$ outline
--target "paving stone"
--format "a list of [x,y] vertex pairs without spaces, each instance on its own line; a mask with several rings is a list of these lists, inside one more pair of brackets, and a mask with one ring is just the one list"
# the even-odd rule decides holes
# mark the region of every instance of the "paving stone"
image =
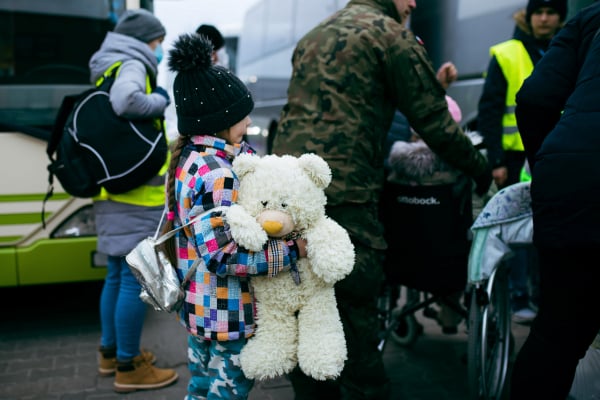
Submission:
[[[25,310],[9,314],[0,328],[0,400],[180,400],[184,398],[190,375],[187,366],[187,334],[173,314],[161,313],[148,309],[142,339],[142,347],[152,350],[157,356],[157,366],[175,368],[181,378],[174,384],[159,390],[134,392],[130,394],[116,394],[113,390],[114,377],[99,377],[97,373],[97,348],[100,336],[98,317],[99,285],[91,285],[89,290],[78,296],[78,307],[71,307],[72,300],[63,303],[49,304],[40,324],[28,323]],[[384,358],[386,369],[391,380],[392,399],[429,400],[467,400],[465,351],[468,336],[463,323],[457,335],[443,335],[439,326],[434,322],[417,314],[418,320],[424,324],[425,330],[412,347],[403,347],[390,340],[385,349]],[[248,400],[292,400],[294,397],[290,382],[284,377],[257,382]],[[512,325],[516,348],[520,348],[529,331],[527,327]]]

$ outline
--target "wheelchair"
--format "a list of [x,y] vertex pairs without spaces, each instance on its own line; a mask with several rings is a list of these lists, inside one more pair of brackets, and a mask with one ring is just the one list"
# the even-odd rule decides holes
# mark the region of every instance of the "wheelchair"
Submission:
[[[470,227],[472,223],[471,181],[462,175],[456,182],[432,185],[409,185],[386,182],[382,196],[380,215],[388,248],[384,265],[386,277],[378,302],[378,313],[380,324],[379,349],[383,351],[389,338],[401,346],[412,346],[423,332],[423,328],[415,316],[416,311],[423,310],[423,316],[436,319],[438,313],[433,304],[445,305],[465,319],[468,315],[457,294],[465,291],[467,278],[467,265],[470,246]],[[405,299],[404,305],[399,306],[399,298]]]
[[513,253],[514,249],[520,246],[531,246],[533,230],[530,189],[530,182],[522,182],[507,187],[497,192],[487,203],[471,227],[473,238],[468,260],[468,282],[470,296],[468,324],[468,343],[467,354],[469,398],[474,400],[483,399],[499,399],[502,395],[507,375],[509,359],[515,343],[511,333],[511,313],[509,283],[509,269],[505,262]]
[[[510,269],[505,262],[518,246],[532,246],[533,228],[530,191],[530,182],[521,182],[500,190],[489,200],[472,224],[471,204],[470,190],[462,192],[451,186],[409,187],[398,185],[387,185],[382,206],[382,216],[389,247],[385,265],[388,278],[379,297],[380,342],[379,349],[383,351],[389,338],[402,346],[411,346],[423,331],[413,314],[422,308],[426,317],[430,304],[444,302],[466,318],[468,334],[467,343],[467,377],[469,400],[500,399],[504,390],[510,356],[515,343],[511,332],[511,314],[509,280]],[[463,305],[448,296],[461,288],[465,290]],[[398,299],[404,287],[406,303],[398,308]],[[466,226],[472,236],[466,238],[463,234]],[[437,201],[417,201],[418,197]],[[430,207],[426,203],[437,204]]]

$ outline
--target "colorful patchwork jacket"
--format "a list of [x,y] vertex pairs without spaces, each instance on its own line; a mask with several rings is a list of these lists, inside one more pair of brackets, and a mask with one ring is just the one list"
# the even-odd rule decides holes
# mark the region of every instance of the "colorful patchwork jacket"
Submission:
[[262,252],[251,252],[237,245],[232,239],[229,229],[222,216],[224,211],[206,212],[217,207],[227,207],[236,201],[239,187],[239,180],[232,170],[232,160],[239,153],[253,151],[244,143],[240,145],[230,145],[214,136],[193,136],[190,144],[183,149],[176,171],[175,182],[177,203],[175,221],[176,226],[202,214],[193,224],[177,233],[176,239],[178,255],[178,273],[181,280],[197,258],[202,258],[193,278],[186,288],[186,298],[179,315],[180,320],[189,333],[214,340],[235,340],[252,335],[255,329],[253,295],[249,280],[252,275],[267,275],[274,276],[283,271],[287,271],[297,258],[295,243],[272,239]]

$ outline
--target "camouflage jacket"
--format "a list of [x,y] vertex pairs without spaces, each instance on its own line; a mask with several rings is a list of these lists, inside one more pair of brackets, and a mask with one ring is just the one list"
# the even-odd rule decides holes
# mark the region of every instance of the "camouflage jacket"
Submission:
[[[384,150],[386,135],[396,109],[400,110],[423,139],[445,162],[472,177],[482,174],[486,169],[486,160],[472,145],[448,112],[444,90],[437,80],[435,72],[425,49],[410,31],[404,28],[392,0],[351,0],[347,6],[320,23],[298,42],[292,58],[293,71],[288,90],[288,102],[283,108],[273,146],[274,154],[299,154],[309,152],[320,154],[329,164],[333,173],[333,180],[326,192],[329,206],[361,205],[370,210],[377,204],[384,181]],[[350,233],[377,247],[381,241],[377,230],[357,232],[349,229]]]

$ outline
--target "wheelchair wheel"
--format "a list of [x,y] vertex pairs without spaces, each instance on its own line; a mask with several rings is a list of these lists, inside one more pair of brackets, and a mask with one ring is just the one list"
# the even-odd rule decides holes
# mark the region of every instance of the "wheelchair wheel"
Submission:
[[398,312],[393,313],[395,321],[395,326],[390,332],[390,336],[395,343],[402,346],[407,347],[414,345],[414,344],[423,331],[423,326],[418,322],[413,314],[402,316],[396,316],[401,313],[402,309],[398,309]]
[[511,343],[511,319],[508,274],[508,268],[501,266],[492,273],[488,281],[486,290],[476,289],[472,292],[469,313],[468,360],[468,383],[470,399],[499,399],[502,395],[508,367]]
[[382,289],[377,300],[378,317],[379,339],[378,349],[382,352],[384,351],[391,328],[392,330],[391,324],[394,323],[392,314],[393,310],[396,306],[399,294],[399,288],[395,286],[391,286],[386,284]]

